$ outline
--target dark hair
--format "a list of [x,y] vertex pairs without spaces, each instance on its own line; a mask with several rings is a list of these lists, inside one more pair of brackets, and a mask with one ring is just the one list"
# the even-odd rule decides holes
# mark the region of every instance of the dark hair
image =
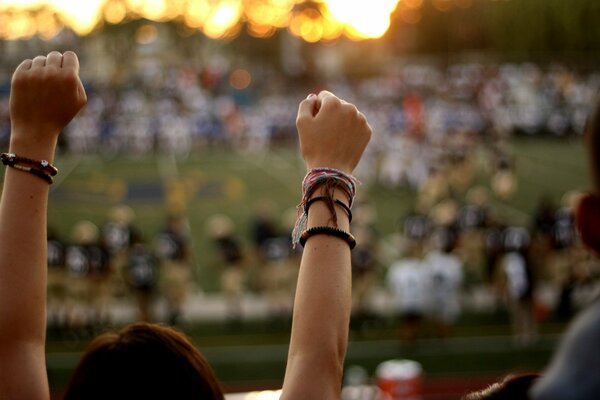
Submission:
[[528,400],[529,398],[528,393],[535,380],[541,376],[536,373],[524,373],[526,374],[509,375],[499,382],[493,384],[482,390],[465,395],[462,400]]
[[126,327],[119,332],[103,334],[92,341],[76,369],[65,394],[64,400],[137,399],[199,399],[220,400],[224,399],[223,391],[212,369],[205,358],[194,346],[184,334],[172,328],[156,324],[136,323]]

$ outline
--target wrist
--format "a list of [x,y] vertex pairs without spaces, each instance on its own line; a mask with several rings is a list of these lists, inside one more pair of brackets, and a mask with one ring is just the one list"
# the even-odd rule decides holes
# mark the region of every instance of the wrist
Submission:
[[25,157],[37,160],[46,160],[52,164],[57,144],[57,136],[47,135],[50,137],[46,137],[40,140],[38,131],[37,136],[29,132],[26,132],[13,130],[10,140],[9,152]]
[[[307,227],[322,226],[327,226],[336,227],[345,230],[349,230],[350,225],[349,214],[342,208],[336,205],[334,208],[337,224],[334,223],[333,215],[325,202],[319,201],[311,205],[310,209],[307,215]],[[344,194],[341,194],[338,199],[344,203],[348,201]],[[338,198],[334,195],[334,199]]]
[[316,168],[329,168],[338,170],[350,175],[352,174],[353,170],[351,166],[340,163],[333,162],[330,160],[323,162],[306,162],[307,168],[309,171]]

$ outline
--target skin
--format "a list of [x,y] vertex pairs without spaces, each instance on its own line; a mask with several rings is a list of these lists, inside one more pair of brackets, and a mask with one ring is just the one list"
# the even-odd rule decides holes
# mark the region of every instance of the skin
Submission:
[[[46,321],[45,307],[46,293],[46,216],[49,185],[39,177],[7,167],[0,207],[0,356],[2,366],[0,373],[0,399],[49,399],[44,350]],[[62,128],[73,118],[86,102],[86,96],[78,76],[79,65],[76,55],[71,52],[62,53],[50,52],[47,57],[41,56],[22,62],[17,68],[12,79],[10,103],[11,129],[10,151],[24,157],[52,162],[58,137]]]
[[[342,380],[343,364],[347,346],[351,303],[351,273],[350,250],[346,242],[333,236],[315,235],[307,241],[302,257],[295,299],[291,339],[283,390],[282,399],[339,399]],[[301,151],[308,168],[331,167],[350,173],[354,170],[371,136],[371,130],[364,116],[352,105],[341,100],[329,92],[323,91],[318,96],[312,95],[300,104],[297,122]],[[332,225],[330,214],[324,202],[316,202],[310,208],[307,227]],[[344,211],[336,207],[339,228],[349,231],[348,217]],[[343,193],[336,193],[337,198],[344,199]]]
[[[45,366],[46,246],[47,204],[49,185],[41,178],[7,167],[0,208],[0,399],[46,400],[50,398]],[[347,343],[351,301],[351,279],[350,250],[346,241],[328,235],[315,235],[307,241],[300,267],[288,361],[283,388],[282,399],[337,399],[340,395],[343,364]],[[52,52],[20,63],[13,76],[10,103],[12,129],[10,151],[24,157],[53,162],[58,137],[61,131],[86,103],[86,95],[78,75],[79,65],[76,54]],[[325,91],[301,101],[297,121],[301,151],[308,168],[331,167],[350,173],[354,170],[371,136],[371,130],[364,116],[352,105]],[[317,202],[310,209],[307,227],[331,225],[331,215],[323,202]],[[350,230],[348,218],[345,212],[336,208],[339,229]],[[336,193],[336,198],[344,200],[343,193]]]

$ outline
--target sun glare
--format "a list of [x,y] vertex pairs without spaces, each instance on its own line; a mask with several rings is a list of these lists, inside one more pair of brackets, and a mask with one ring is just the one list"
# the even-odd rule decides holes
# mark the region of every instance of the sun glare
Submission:
[[379,38],[388,30],[390,23],[390,16],[397,6],[399,0],[372,0],[367,2],[360,0],[327,0],[326,4],[334,17],[346,25],[352,37],[362,39]]
[[90,33],[97,24],[101,18],[100,7],[104,2],[104,0],[88,0],[84,1],[74,0],[53,0],[51,3],[55,11],[64,18],[66,23],[78,34],[83,35]]
[[217,39],[229,36],[229,32],[234,29],[240,20],[242,9],[242,3],[238,0],[232,0],[230,1],[224,1],[215,6],[205,22],[204,29],[204,33],[209,37]]
[[[103,22],[118,24],[129,20],[142,18],[154,21],[180,21],[190,29],[200,30],[209,37],[217,39],[234,36],[245,23],[248,34],[258,37],[270,37],[278,29],[286,28],[293,34],[309,42],[335,39],[344,34],[354,40],[378,38],[385,34],[390,24],[390,15],[396,8],[400,0],[318,0],[308,3],[304,0],[84,0],[0,0],[0,38],[14,39],[30,37],[37,34],[43,38],[51,38],[64,27],[68,27],[80,35],[87,35]],[[411,9],[419,7],[424,0],[402,0],[413,5]],[[461,4],[469,4],[470,0],[460,0]],[[440,1],[459,1],[455,0],[435,0]]]

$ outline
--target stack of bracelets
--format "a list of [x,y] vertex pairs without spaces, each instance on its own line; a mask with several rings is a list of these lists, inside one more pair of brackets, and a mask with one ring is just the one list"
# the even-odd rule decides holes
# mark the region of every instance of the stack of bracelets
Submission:
[[21,171],[30,173],[44,180],[49,184],[53,184],[53,177],[58,173],[58,169],[52,165],[46,160],[35,160],[19,156],[13,153],[0,153],[0,158],[3,164]]
[[[312,168],[306,175],[303,180],[302,187],[303,194],[301,202],[298,206],[299,217],[296,223],[292,236],[294,248],[298,243],[303,247],[308,239],[313,235],[322,234],[338,237],[346,241],[352,250],[356,245],[356,240],[350,233],[338,228],[336,211],[334,207],[338,206],[344,210],[347,214],[350,222],[352,221],[352,214],[351,209],[356,192],[356,184],[359,183],[354,177],[339,170],[331,168]],[[311,205],[319,201],[325,202],[331,214],[332,218],[333,226],[322,226],[312,227],[307,229],[308,212]],[[340,189],[348,198],[348,206],[342,201],[334,198],[334,193],[336,189]],[[321,189],[321,196],[312,197],[318,189]]]

